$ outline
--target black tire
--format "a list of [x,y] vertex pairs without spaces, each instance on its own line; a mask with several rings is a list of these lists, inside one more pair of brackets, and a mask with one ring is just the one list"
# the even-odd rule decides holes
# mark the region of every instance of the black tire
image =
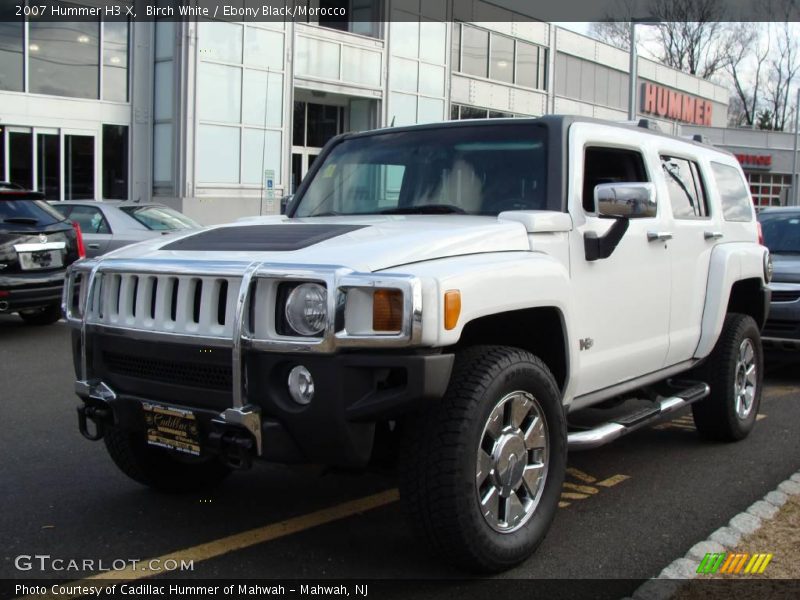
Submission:
[[[550,371],[540,359],[523,350],[500,346],[476,346],[465,349],[457,355],[449,387],[443,399],[427,411],[403,422],[404,438],[400,458],[400,491],[405,511],[413,527],[444,560],[469,571],[485,573],[500,572],[521,563],[535,551],[544,538],[556,513],[564,476],[567,452],[566,424],[559,389]],[[488,434],[488,419],[501,402],[515,391],[526,392],[535,399],[546,428],[547,452],[541,459],[547,470],[538,502],[515,530],[498,532],[482,514],[476,473],[479,450]],[[516,461],[507,463],[506,472],[514,469]],[[499,471],[493,467],[486,482]]]
[[38,326],[44,326],[52,324],[58,321],[61,317],[61,306],[58,304],[53,304],[37,310],[19,312],[19,315],[27,325]]
[[[763,354],[758,326],[751,316],[736,313],[727,315],[719,338],[711,354],[703,365],[697,370],[697,376],[710,385],[710,394],[707,398],[692,405],[693,415],[696,428],[700,435],[708,439],[720,441],[737,441],[746,438],[754,426],[760,405],[763,375]],[[753,351],[752,363],[755,368],[754,380],[754,390],[751,403],[744,417],[737,410],[737,377],[741,377],[743,367],[740,363],[740,350],[749,344]]]
[[117,467],[130,478],[142,484],[160,491],[175,493],[192,492],[217,486],[230,473],[230,469],[216,458],[203,459],[191,457],[179,457],[169,451],[147,445],[141,435],[115,428],[109,428],[103,437],[108,452]]

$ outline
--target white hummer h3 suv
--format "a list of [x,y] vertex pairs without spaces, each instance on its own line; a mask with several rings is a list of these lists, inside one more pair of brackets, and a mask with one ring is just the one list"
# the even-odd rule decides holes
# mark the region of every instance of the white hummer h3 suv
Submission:
[[442,557],[467,569],[492,573],[520,563],[536,549],[548,530],[558,504],[568,451],[596,447],[690,405],[699,434],[729,441],[745,438],[754,426],[762,392],[762,351],[759,332],[766,317],[771,262],[761,244],[746,179],[732,154],[637,126],[549,115],[543,118],[451,122],[341,135],[328,144],[282,216],[254,218],[132,246],[71,267],[62,306],[72,328],[80,431],[91,440],[103,438],[111,458],[129,477],[158,489],[187,490],[217,483],[233,468],[247,467],[255,460],[363,468],[381,448],[392,448],[399,465],[400,493],[412,523]]

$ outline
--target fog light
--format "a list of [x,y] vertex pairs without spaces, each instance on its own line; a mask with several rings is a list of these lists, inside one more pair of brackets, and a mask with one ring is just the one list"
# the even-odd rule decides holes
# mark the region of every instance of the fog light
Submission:
[[288,379],[288,386],[289,392],[293,400],[299,404],[304,405],[309,404],[313,397],[315,391],[313,378],[307,368],[303,366],[295,366],[290,372]]

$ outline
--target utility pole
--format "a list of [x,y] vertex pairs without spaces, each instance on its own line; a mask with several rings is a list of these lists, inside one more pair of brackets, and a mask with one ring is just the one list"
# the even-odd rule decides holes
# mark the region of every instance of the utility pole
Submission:
[[630,23],[630,28],[629,41],[630,45],[629,58],[629,97],[628,120],[635,121],[637,114],[637,83],[638,75],[637,70],[638,66],[638,62],[636,42],[636,22],[632,19]]

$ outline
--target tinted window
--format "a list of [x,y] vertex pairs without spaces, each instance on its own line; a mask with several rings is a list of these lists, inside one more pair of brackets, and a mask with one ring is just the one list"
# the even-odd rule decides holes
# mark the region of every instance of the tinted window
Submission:
[[347,214],[372,214],[388,210],[396,212],[463,212],[469,214],[495,215],[504,210],[547,209],[546,180],[546,130],[538,125],[504,126],[490,125],[431,129],[373,135],[345,140],[335,146],[315,175],[298,206],[295,216],[317,216],[328,213]]
[[165,231],[192,229],[201,227],[198,223],[176,211],[167,207],[161,206],[147,206],[143,207],[129,206],[120,207],[120,209],[150,230]]
[[726,221],[745,222],[752,221],[753,207],[749,191],[740,170],[734,167],[713,162],[711,162],[712,170],[721,198],[724,217]]
[[586,212],[594,212],[594,191],[596,186],[600,184],[617,183],[636,183],[649,181],[642,156],[639,152],[624,149],[593,147],[585,149],[583,195],[583,207]]
[[99,21],[89,22],[54,22],[37,19],[29,19],[29,84],[30,92],[36,93],[95,99],[99,98],[99,67],[100,57],[99,48],[100,28]]
[[707,205],[704,190],[696,163],[685,159],[666,156],[661,157],[664,174],[667,185],[674,218],[687,218],[704,217],[708,215]]
[[800,253],[800,212],[787,213],[783,212],[776,213],[762,212],[758,218],[761,223],[766,247],[773,253]]
[[50,225],[64,220],[64,217],[44,202],[33,200],[4,200],[0,195],[0,226],[4,223],[8,224],[30,222],[31,224]]
[[89,233],[106,234],[111,233],[110,228],[100,209],[89,206],[73,206],[67,216],[71,221],[79,223],[82,233]]

